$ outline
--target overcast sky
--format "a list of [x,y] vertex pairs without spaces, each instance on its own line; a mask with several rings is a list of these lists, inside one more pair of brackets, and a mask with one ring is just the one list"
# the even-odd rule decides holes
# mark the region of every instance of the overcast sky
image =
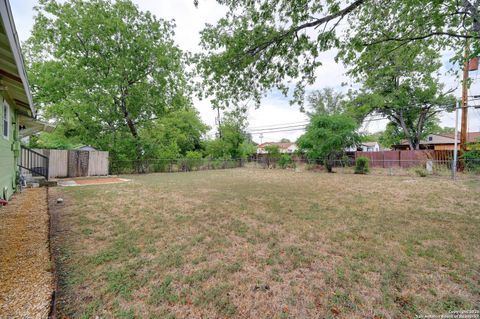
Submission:
[[[176,22],[175,37],[176,42],[183,50],[195,52],[199,52],[199,31],[204,28],[205,23],[215,23],[227,11],[214,0],[201,0],[198,9],[193,4],[193,0],[133,0],[141,10],[149,10],[158,17]],[[249,123],[251,128],[264,127],[287,123],[302,122],[306,121],[306,116],[300,112],[298,106],[290,106],[287,99],[276,92],[270,92],[263,101],[260,109],[249,108]],[[326,87],[333,87],[339,90],[347,90],[342,86],[342,82],[348,82],[343,65],[334,62],[335,51],[329,51],[322,54],[322,60],[323,66],[318,69],[316,82],[308,90],[320,89]],[[28,38],[34,21],[34,14],[33,7],[39,2],[36,0],[10,0],[18,34],[21,42]],[[211,127],[215,127],[215,113],[208,101],[202,101],[194,100],[196,107],[199,111],[204,122]],[[263,134],[263,141],[277,141],[284,137],[294,140],[301,135],[303,131],[292,131],[288,132]],[[469,131],[480,131],[480,109],[472,109],[469,113]],[[386,121],[373,121],[364,125],[363,130],[374,132],[384,129]],[[459,87],[455,94],[460,97],[460,85],[454,76],[443,76],[443,80],[446,85],[446,89]],[[480,82],[478,78],[478,70],[470,73],[471,78],[474,79],[470,94],[480,94]],[[442,114],[442,125],[454,127],[455,114]],[[444,63],[443,72],[452,66],[448,63],[449,56],[445,55],[442,59]],[[255,141],[260,142],[259,135],[254,133],[253,137]]]

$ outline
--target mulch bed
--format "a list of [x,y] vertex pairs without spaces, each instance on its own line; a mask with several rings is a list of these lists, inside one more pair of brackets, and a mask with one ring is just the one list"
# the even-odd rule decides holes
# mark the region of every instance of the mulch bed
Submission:
[[53,281],[52,267],[49,249],[49,221],[47,201],[47,188],[34,188],[15,195],[13,199],[6,207],[0,208],[0,318],[47,318],[49,313],[52,293],[54,288]]

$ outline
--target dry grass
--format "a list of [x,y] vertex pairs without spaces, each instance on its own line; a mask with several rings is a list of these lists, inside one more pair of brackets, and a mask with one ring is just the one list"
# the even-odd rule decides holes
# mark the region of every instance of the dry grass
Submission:
[[478,195],[480,190],[479,181],[457,182],[437,179],[347,175],[273,170],[236,169],[232,170],[129,176],[133,181],[125,184],[51,189],[50,196],[66,198],[64,206],[54,206],[58,214],[57,238],[54,243],[61,277],[60,311],[72,317],[159,318],[389,318],[412,317],[416,314],[443,314],[451,310],[474,309],[480,304],[480,219]]

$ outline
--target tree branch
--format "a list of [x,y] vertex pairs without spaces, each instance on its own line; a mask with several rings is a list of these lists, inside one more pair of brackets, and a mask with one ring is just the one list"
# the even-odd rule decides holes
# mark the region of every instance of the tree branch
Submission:
[[448,32],[432,32],[427,34],[419,36],[404,38],[395,38],[389,37],[374,41],[367,43],[363,43],[363,45],[368,46],[370,46],[386,42],[393,42],[391,41],[406,43],[419,40],[423,40],[431,37],[438,36],[447,36],[460,38],[467,39],[480,39],[480,35],[470,36],[472,35],[459,34]]
[[290,29],[284,32],[279,35],[272,38],[272,39],[247,50],[247,53],[253,56],[266,49],[274,43],[283,41],[283,39],[304,29],[313,27],[317,27],[328,22],[337,18],[342,18],[366,2],[366,0],[356,0],[351,4],[336,13],[320,18],[310,22],[305,23]]

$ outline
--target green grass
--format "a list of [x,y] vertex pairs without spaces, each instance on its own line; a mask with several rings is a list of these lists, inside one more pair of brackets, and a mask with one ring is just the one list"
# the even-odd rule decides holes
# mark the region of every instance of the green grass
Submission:
[[59,224],[62,231],[57,233],[54,248],[60,278],[60,313],[75,318],[105,317],[126,318],[339,318],[364,317],[393,318],[413,317],[418,314],[445,314],[449,311],[475,309],[480,303],[480,233],[479,202],[480,182],[471,180],[455,182],[434,178],[348,175],[276,170],[233,169],[227,170],[129,176],[134,181],[124,184],[50,189],[50,196],[65,198],[64,205],[51,208],[61,210]]

